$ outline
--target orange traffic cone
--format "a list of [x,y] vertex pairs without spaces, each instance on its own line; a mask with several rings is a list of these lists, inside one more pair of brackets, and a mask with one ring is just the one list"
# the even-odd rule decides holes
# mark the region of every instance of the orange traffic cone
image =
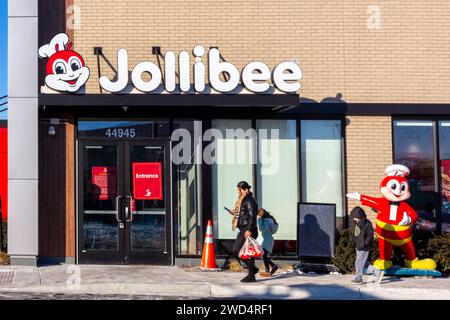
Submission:
[[208,220],[207,228],[204,241],[204,245],[202,254],[201,269],[202,271],[213,270],[220,270],[217,266],[215,258],[214,247],[212,231],[212,220]]

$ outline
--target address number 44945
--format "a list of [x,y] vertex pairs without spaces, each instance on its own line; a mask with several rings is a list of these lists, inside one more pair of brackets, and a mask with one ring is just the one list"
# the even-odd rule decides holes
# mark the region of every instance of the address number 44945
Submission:
[[120,128],[115,128],[113,129],[107,129],[105,133],[105,136],[109,138],[123,138],[121,137],[129,138],[133,138],[137,135],[136,134],[135,128],[124,128],[126,129]]

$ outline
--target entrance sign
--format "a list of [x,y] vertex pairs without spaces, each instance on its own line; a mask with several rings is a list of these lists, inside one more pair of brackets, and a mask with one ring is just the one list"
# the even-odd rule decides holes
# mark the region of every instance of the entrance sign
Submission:
[[92,166],[92,185],[94,189],[92,192],[97,200],[110,200],[114,198],[117,194],[117,167],[96,166]]
[[134,199],[141,200],[163,200],[163,193],[162,170],[162,166],[161,162],[137,162],[132,164],[133,184],[133,194]]

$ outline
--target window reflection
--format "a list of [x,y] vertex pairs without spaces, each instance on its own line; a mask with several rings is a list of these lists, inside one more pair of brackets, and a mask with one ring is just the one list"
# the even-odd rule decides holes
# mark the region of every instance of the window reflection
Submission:
[[421,229],[432,230],[436,228],[435,206],[434,165],[434,154],[433,125],[433,121],[394,121],[394,156],[395,162],[405,165],[412,171],[408,177],[411,194],[411,198],[407,202],[417,211],[419,218],[417,227]]
[[[173,141],[175,153],[171,156],[183,158],[188,156],[189,161],[179,161],[183,163],[175,165],[174,173],[175,175],[176,201],[174,219],[174,231],[178,236],[178,242],[175,243],[176,247],[175,250],[180,254],[200,254],[202,246],[202,230],[201,226],[202,218],[202,211],[201,174],[201,165],[195,163],[195,158],[198,152],[201,154],[201,143],[194,141],[194,136],[195,123],[202,123],[191,120],[174,120],[174,130],[182,128],[187,131],[184,135],[177,136]],[[190,150],[179,150],[177,147],[179,143],[187,143],[182,139],[189,139]]]
[[118,194],[117,167],[117,147],[113,145],[86,146],[83,150],[85,159],[83,171],[83,206],[84,210],[83,221],[83,249],[88,250],[117,250],[119,238],[117,228],[116,211],[116,204],[115,200]]
[[[295,120],[256,120],[256,126],[258,133],[258,152],[259,156],[257,164],[257,198],[261,207],[267,210],[273,214],[279,224],[279,228],[275,236],[275,241],[273,251],[273,255],[280,255],[285,256],[292,255],[296,255],[297,245],[296,237],[297,226],[296,222],[297,218],[298,188],[298,172],[297,121]],[[260,232],[258,240],[262,241],[262,235]]]
[[242,130],[246,132],[252,128],[251,120],[225,119],[212,120],[212,127],[221,131],[222,138],[215,141],[217,147],[215,155],[217,160],[212,165],[212,191],[213,213],[214,222],[218,229],[217,235],[219,239],[235,239],[237,231],[232,231],[230,214],[225,211],[224,207],[233,209],[237,198],[236,186],[238,182],[244,180],[253,186],[253,166],[252,162],[253,142],[249,137],[243,138],[227,138],[227,134],[235,130]]
[[302,181],[302,201],[313,203],[332,203],[336,204],[336,217],[343,217],[342,169],[341,120],[301,120],[301,127]]
[[217,251],[221,254],[230,254],[234,243],[238,229],[232,231],[232,220],[230,214],[225,211],[224,207],[232,209],[234,208],[237,198],[236,186],[239,181],[246,180],[254,189],[253,176],[253,141],[249,136],[238,138],[227,137],[227,129],[229,133],[235,130],[242,130],[249,133],[252,128],[252,124],[251,120],[237,119],[216,119],[212,121],[212,127],[220,132],[222,137],[212,140],[216,147],[214,154],[217,160],[211,165],[212,183],[212,201],[213,205],[214,235],[217,239],[216,244]]
[[450,232],[450,121],[440,121],[439,124],[439,134],[440,166],[441,178],[440,185],[442,221],[442,230],[445,232]]

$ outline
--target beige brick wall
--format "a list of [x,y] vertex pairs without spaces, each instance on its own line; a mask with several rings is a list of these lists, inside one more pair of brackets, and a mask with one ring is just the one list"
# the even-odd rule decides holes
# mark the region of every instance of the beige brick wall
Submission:
[[[74,48],[83,55],[92,73],[88,86],[88,93],[98,93],[98,77],[95,57],[92,52],[94,46],[101,46],[112,63],[116,65],[116,53],[119,48],[129,49],[130,68],[140,61],[148,60],[156,62],[155,57],[151,55],[151,46],[161,46],[163,53],[168,50],[178,51],[185,50],[191,51],[195,45],[200,44],[206,47],[217,46],[225,58],[240,68],[250,61],[260,60],[273,67],[281,61],[295,59],[299,61],[304,74],[300,95],[317,101],[342,93],[344,101],[358,103],[449,103],[450,96],[450,0],[380,0],[376,1],[358,0],[230,0],[226,1],[200,0],[109,0],[74,0],[75,5],[79,6],[81,28],[74,31]],[[391,117],[348,116],[350,123],[347,127],[347,160],[348,192],[357,191],[368,195],[379,196],[378,187],[386,167],[392,162]],[[381,13],[381,30],[367,29],[368,5],[378,5]],[[102,61],[102,73],[112,77],[112,73]],[[348,201],[349,210],[356,205],[356,201]],[[374,214],[369,208],[365,208],[373,219]]]
[[[81,27],[74,32],[75,48],[82,53],[93,73],[88,85],[88,93],[98,93],[96,60],[92,52],[93,46],[102,46],[107,57],[115,64],[117,48],[128,48],[130,57],[130,66],[145,60],[156,61],[151,54],[151,46],[161,46],[163,52],[170,50],[191,50],[194,45],[218,46],[226,59],[241,68],[250,60],[262,60],[272,67],[282,60],[298,59],[304,72],[301,95],[318,101],[342,92],[345,102],[448,102],[450,97],[450,18],[450,0],[416,0],[412,1],[390,0],[329,0],[325,1],[309,0],[169,0],[74,0],[75,5],[79,6]],[[381,16],[381,30],[367,29],[368,5],[379,5]],[[102,70],[109,75],[106,64],[102,62]]]
[[[380,183],[384,176],[384,172],[387,166],[392,164],[392,147],[391,124],[391,117],[387,116],[347,116],[348,125],[346,127],[346,142],[347,148],[346,152],[347,160],[347,182],[348,192],[358,192],[369,196],[380,197],[379,188]],[[376,215],[369,207],[362,206],[372,221],[373,221]],[[353,207],[361,204],[357,201],[348,199],[348,211],[350,212]]]

